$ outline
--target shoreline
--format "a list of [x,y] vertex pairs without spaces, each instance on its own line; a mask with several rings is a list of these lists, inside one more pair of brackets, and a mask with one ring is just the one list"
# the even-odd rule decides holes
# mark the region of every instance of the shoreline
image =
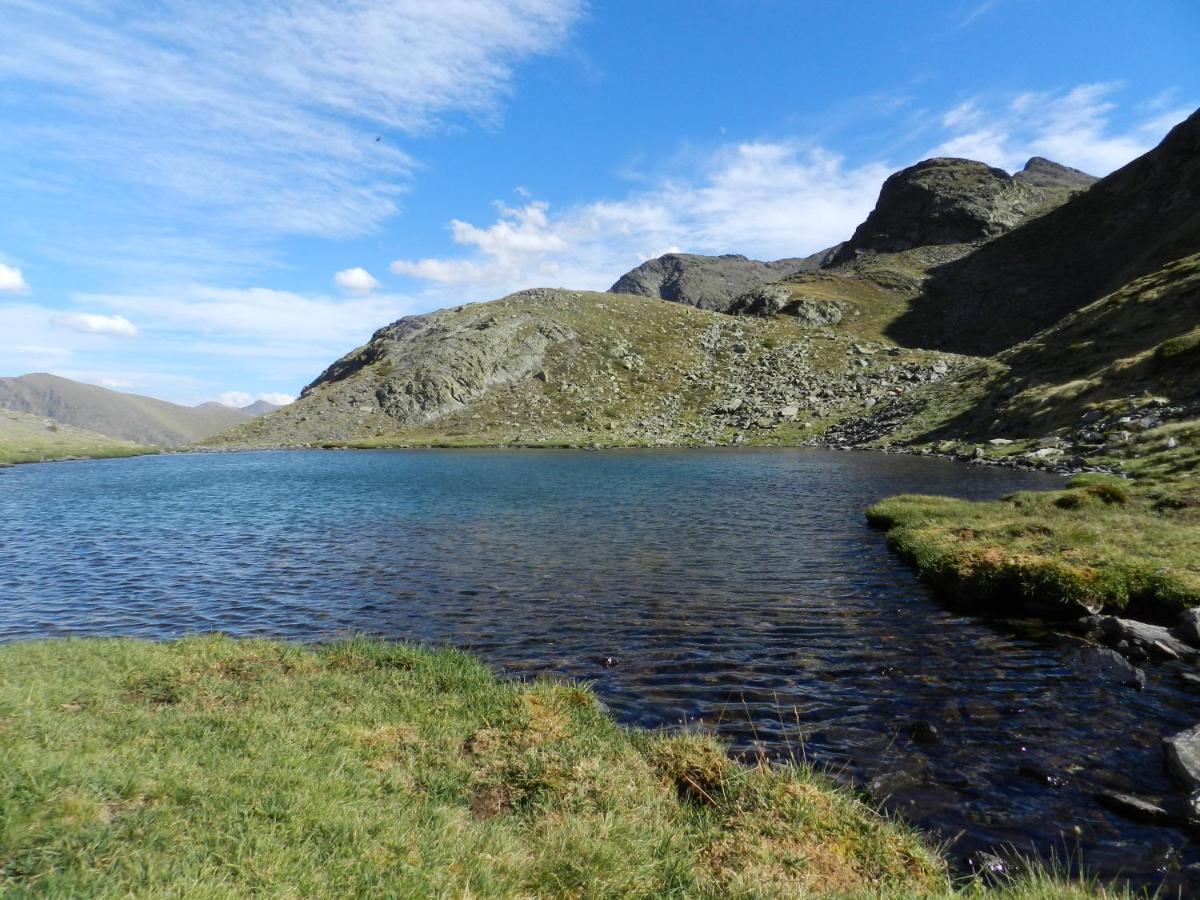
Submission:
[[[351,886],[491,895],[559,893],[567,885],[603,892],[778,896],[813,893],[979,896],[996,884],[1005,897],[1109,895],[1088,882],[1061,878],[1038,867],[992,870],[993,879],[955,877],[931,841],[805,765],[739,765],[711,738],[620,727],[585,687],[564,683],[503,681],[462,651],[364,639],[312,645],[209,635],[166,642],[125,639],[57,639],[0,645],[0,747],[8,762],[9,783],[30,785],[22,794],[0,795],[9,813],[8,846],[0,854],[0,884],[18,889],[30,881],[67,893],[92,893],[102,885],[165,891],[188,884],[219,890],[271,892],[284,884],[305,885],[306,896],[333,896]],[[397,865],[388,847],[408,853],[409,865]],[[319,862],[309,858],[315,840],[322,848]],[[55,735],[48,747],[34,736]]]

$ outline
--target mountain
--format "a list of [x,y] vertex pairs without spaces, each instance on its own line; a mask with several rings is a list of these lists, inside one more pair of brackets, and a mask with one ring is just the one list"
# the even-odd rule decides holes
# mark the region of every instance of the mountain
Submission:
[[76,457],[106,457],[131,456],[146,452],[146,448],[137,444],[117,440],[42,417],[0,408],[0,465]]
[[261,399],[241,408],[241,411],[253,417],[264,415],[279,409],[280,405]]
[[900,171],[886,181],[875,208],[846,244],[812,257],[764,263],[740,257],[669,254],[625,274],[607,294],[542,289],[396,321],[332,365],[304,390],[298,402],[211,440],[221,446],[448,444],[665,444],[826,442],[841,446],[971,440],[1034,441],[1061,433],[1064,446],[1077,444],[1084,416],[1118,434],[1129,422],[1194,417],[1199,382],[1190,374],[1200,319],[1195,300],[1200,239],[1200,113],[1171,131],[1158,148],[1102,180],[1037,157],[1014,176],[970,160],[932,159]]
[[401,319],[377,331],[368,343],[333,363],[289,406],[220,435],[208,443],[224,446],[451,444],[628,445],[734,443],[796,443],[814,435],[831,422],[946,376],[962,362],[941,354],[891,348],[856,338],[853,332],[812,329],[796,319],[736,317],[633,295],[534,289],[497,300]]
[[938,347],[960,353],[994,354],[1030,337],[1062,318],[1137,278],[1200,249],[1200,114],[1199,110],[1170,131],[1159,146],[1101,180],[1062,205],[986,243],[965,256],[933,269],[919,296],[889,330],[889,335],[905,345]]
[[866,251],[890,253],[927,245],[960,244],[991,239],[1062,204],[1071,196],[1088,188],[1097,178],[1035,156],[1016,176],[973,160],[950,158],[930,158],[893,174],[884,183],[875,208],[830,260],[832,265],[847,262]]
[[172,447],[185,446],[218,433],[248,419],[249,412],[211,403],[195,407],[187,407],[152,398],[114,391],[43,373],[0,379],[0,407],[46,418],[112,438],[139,444]]
[[660,298],[702,309],[722,312],[727,311],[735,298],[761,285],[776,281],[800,271],[815,269],[828,262],[838,248],[834,247],[806,257],[763,262],[732,254],[718,256],[672,253],[647,261],[619,278],[610,289],[610,293],[629,294]]

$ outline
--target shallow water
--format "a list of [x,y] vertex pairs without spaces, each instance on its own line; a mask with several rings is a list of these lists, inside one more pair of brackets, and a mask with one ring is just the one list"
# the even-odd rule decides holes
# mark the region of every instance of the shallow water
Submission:
[[942,608],[864,523],[865,506],[899,492],[934,492],[978,499],[1060,483],[1051,476],[910,457],[802,450],[582,452],[490,451],[295,452],[168,456],[18,467],[0,472],[0,641],[59,635],[115,634],[162,638],[203,631],[316,640],[353,631],[464,646],[507,673],[588,679],[624,722],[715,730],[741,752],[804,756],[869,789],[914,822],[952,840],[954,856],[1002,846],[1084,860],[1089,871],[1196,892],[1199,854],[1183,830],[1135,824],[1099,807],[1093,795],[1100,787],[1151,795],[1173,792],[1161,764],[1160,737],[1200,721],[1200,698],[1179,686],[1170,667],[1152,668],[1145,692],[1125,688],[1100,668],[1094,652],[1036,628],[965,617]]

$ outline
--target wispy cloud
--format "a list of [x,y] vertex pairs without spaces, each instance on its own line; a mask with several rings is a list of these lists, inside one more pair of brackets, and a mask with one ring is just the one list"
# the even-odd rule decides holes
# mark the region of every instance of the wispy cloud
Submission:
[[135,325],[122,315],[108,315],[84,313],[55,316],[53,322],[58,326],[89,334],[100,334],[124,337],[137,337],[139,332]]
[[1004,97],[970,97],[943,115],[942,124],[950,134],[926,153],[930,156],[957,156],[981,160],[1011,170],[1019,168],[1032,156],[1042,156],[1102,177],[1152,148],[1161,140],[1166,130],[1190,114],[1191,107],[1160,102],[1139,108],[1134,123],[1117,126],[1114,121],[1120,83],[1084,84],[1061,91],[1024,92]]
[[617,200],[600,200],[555,212],[546,202],[533,200],[516,208],[498,202],[496,220],[484,227],[455,219],[449,226],[454,242],[470,250],[466,256],[394,261],[391,272],[427,283],[427,299],[484,299],[530,285],[553,285],[604,290],[625,270],[651,257],[673,251],[708,253],[738,252],[762,258],[802,255],[843,240],[870,210],[881,182],[890,170],[884,162],[851,167],[835,154],[798,142],[749,142],[720,147],[691,172],[679,174]]
[[448,225],[452,239],[467,252],[455,256],[395,260],[390,271],[424,283],[423,295],[428,303],[490,298],[531,285],[603,289],[630,267],[665,252],[740,253],[764,259],[805,255],[846,239],[872,208],[883,180],[894,170],[930,156],[963,156],[1014,170],[1037,154],[1098,175],[1106,174],[1152,148],[1189,110],[1168,94],[1135,109],[1134,121],[1115,116],[1118,84],[1091,84],[1058,91],[1013,93],[1005,97],[968,97],[936,118],[939,143],[927,149],[910,147],[902,158],[849,165],[842,156],[804,141],[754,141],[720,146],[709,155],[653,181],[643,174],[640,188],[620,198],[581,204],[556,211],[544,201],[531,200],[518,208],[497,202],[497,218],[486,226],[453,219]]
[[985,0],[972,6],[959,20],[956,27],[960,30],[970,26],[993,9],[999,4],[1000,0]]
[[386,0],[296,0],[285,5],[179,0],[111,5],[85,0],[9,0],[5,3],[0,82],[21,87],[5,100],[6,124],[0,139],[11,177],[69,195],[99,182],[133,189],[122,201],[137,215],[170,197],[173,222],[190,214],[211,224],[214,219],[259,232],[343,237],[368,232],[393,213],[414,162],[392,139],[426,130],[453,116],[492,117],[510,88],[515,63],[561,44],[581,12],[581,0],[474,0],[390,2]]
[[[105,312],[72,313],[33,303],[0,303],[0,356],[9,376],[42,370],[95,383],[119,383],[129,389],[185,403],[199,402],[247,385],[258,385],[261,394],[290,394],[319,374],[332,361],[365,341],[375,329],[414,310],[412,299],[393,294],[343,299],[260,288],[238,289],[187,285],[174,290],[141,294],[92,294],[75,296],[78,307]],[[137,341],[124,340],[123,321],[140,334]]]

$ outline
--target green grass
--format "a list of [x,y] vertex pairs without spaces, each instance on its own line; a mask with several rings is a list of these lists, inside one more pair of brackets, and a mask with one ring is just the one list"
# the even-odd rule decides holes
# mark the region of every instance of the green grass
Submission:
[[1153,618],[1168,618],[1183,608],[1200,605],[1200,492],[1185,482],[1130,482],[1110,476],[1077,476],[1062,491],[1022,492],[993,502],[973,502],[941,497],[904,496],[887,499],[868,510],[868,521],[888,531],[889,543],[929,581],[951,599],[991,612],[1008,615],[1034,611],[1065,616],[1078,615],[1082,606],[1114,613],[1128,612]]
[[[586,689],[567,685],[502,683],[463,653],[360,640],[314,648],[206,636],[171,643],[102,639],[37,642],[0,646],[0,893],[7,897],[168,895],[193,897],[450,896],[974,896],[990,892],[979,882],[952,883],[938,854],[912,831],[884,817],[805,767],[739,767],[709,738],[629,731],[616,726]],[[1091,896],[1089,887],[1056,879],[1037,868],[998,896]]]
[[945,883],[944,865],[920,839],[804,769],[741,769],[707,739],[630,733],[616,726],[584,688],[502,683],[461,653],[355,640],[318,649],[210,637],[167,644],[114,640],[27,643],[0,647],[0,894],[83,895],[294,896],[777,895],[806,890],[936,890]]
[[0,408],[0,465],[39,462],[78,457],[95,458],[126,457],[154,452],[153,448],[111,438],[40,417]]

